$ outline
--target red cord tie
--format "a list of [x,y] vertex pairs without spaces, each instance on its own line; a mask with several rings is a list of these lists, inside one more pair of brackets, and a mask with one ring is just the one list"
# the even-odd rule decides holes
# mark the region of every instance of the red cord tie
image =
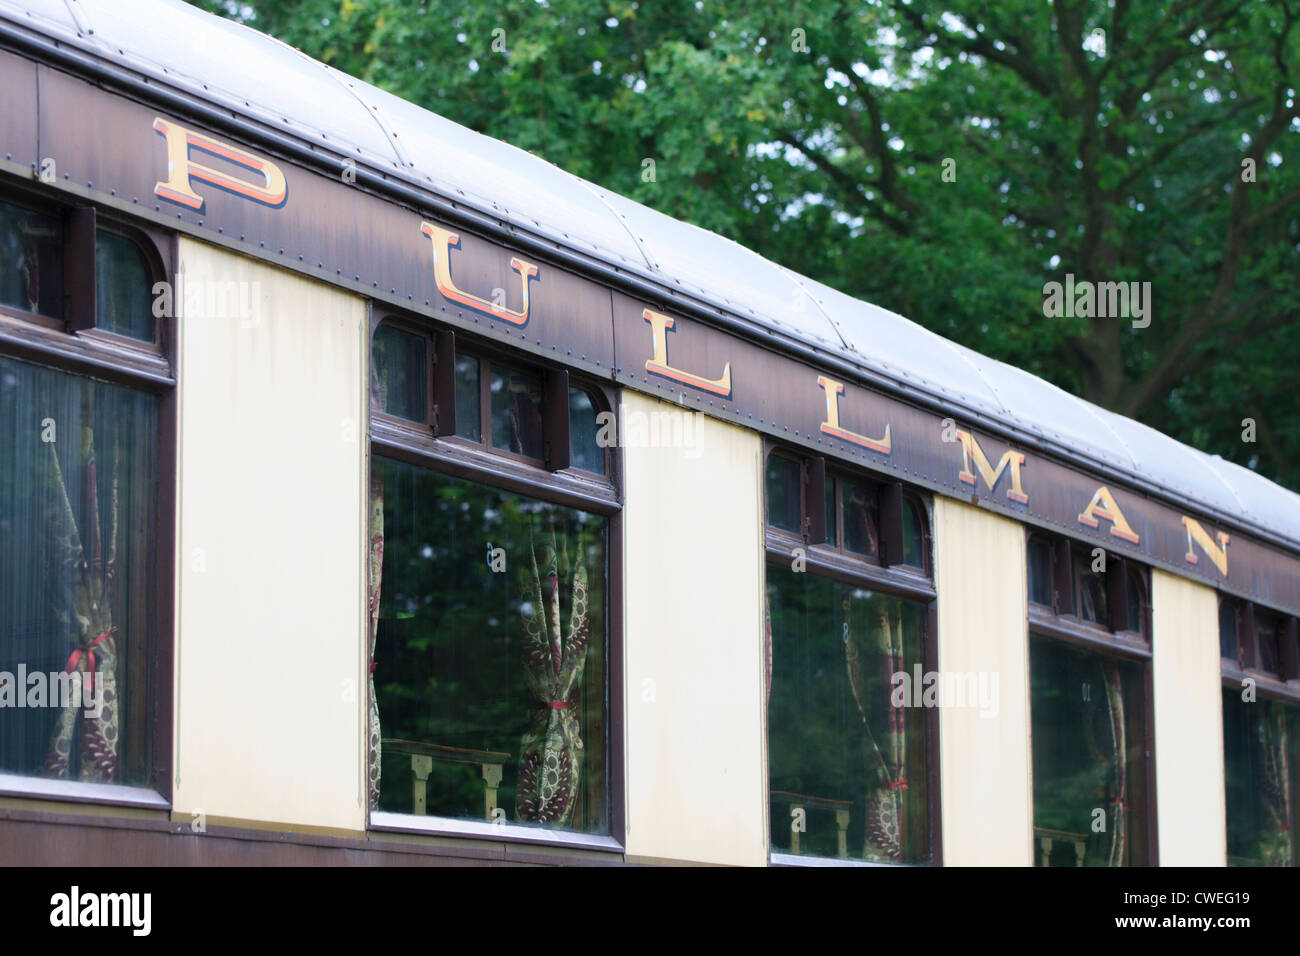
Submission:
[[888,789],[896,789],[909,790],[910,788],[905,777],[904,777],[897,781],[889,781],[885,784]]
[[107,639],[111,636],[111,632],[105,632],[92,640],[75,648],[70,655],[65,666],[65,672],[70,674],[75,672],[83,652],[87,657],[88,663],[86,675],[86,687],[93,691],[95,667],[95,654],[93,648]]
[[564,710],[569,708],[569,703],[565,701],[549,701],[549,708],[553,710]]
[[369,671],[373,674],[376,670],[377,666],[377,662],[372,661],[369,666]]

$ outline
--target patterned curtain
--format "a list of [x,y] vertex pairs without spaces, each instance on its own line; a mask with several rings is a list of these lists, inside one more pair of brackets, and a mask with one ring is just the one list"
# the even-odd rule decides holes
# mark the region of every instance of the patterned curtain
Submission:
[[110,478],[109,525],[106,542],[101,528],[94,440],[93,382],[81,382],[81,431],[77,457],[83,493],[85,528],[79,525],[56,449],[57,442],[48,442],[55,506],[52,523],[62,564],[53,591],[57,594],[55,616],[62,622],[75,624],[80,639],[70,652],[64,671],[80,673],[83,684],[103,699],[99,717],[87,715],[83,700],[70,699],[60,714],[43,764],[47,776],[68,777],[75,739],[79,756],[79,780],[110,783],[117,779],[119,738],[117,676],[118,657],[112,615],[117,556],[119,511],[120,446],[114,435]]
[[1271,703],[1267,708],[1256,740],[1257,756],[1255,764],[1259,771],[1265,818],[1259,857],[1266,866],[1290,866],[1293,862],[1291,825],[1293,797],[1292,798],[1289,741],[1285,707]]
[[1085,711],[1086,740],[1094,762],[1110,766],[1110,785],[1106,790],[1110,794],[1107,832],[1109,840],[1106,852],[1106,865],[1116,867],[1128,865],[1127,829],[1128,825],[1127,786],[1128,769],[1125,710],[1120,665],[1114,659],[1102,658],[1097,661],[1101,676],[1101,685],[1105,690],[1104,709],[1090,696]]
[[378,809],[381,772],[381,725],[374,681],[375,662],[384,548],[384,492],[382,479],[372,474],[369,508],[369,584],[368,607],[369,677],[369,754],[368,772],[369,808]]
[[[564,827],[570,823],[579,786],[583,745],[576,711],[588,644],[587,576],[580,537],[571,564],[563,535],[558,542],[553,525],[544,535],[540,549],[531,528],[529,562],[524,571],[525,661],[527,682],[538,704],[533,725],[522,737],[516,812],[520,820]],[[568,633],[563,634],[560,596],[562,587],[571,593]]]
[[905,811],[901,791],[909,789],[906,777],[906,709],[890,705],[882,738],[878,742],[869,725],[867,710],[872,698],[867,668],[875,665],[882,669],[885,687],[892,688],[892,674],[905,672],[901,618],[896,614],[890,616],[888,602],[882,600],[876,606],[867,641],[861,641],[851,625],[851,602],[846,596],[842,605],[846,669],[863,728],[862,745],[869,778],[866,800],[866,831],[863,858],[879,862],[900,862],[902,857],[902,835],[905,824]]

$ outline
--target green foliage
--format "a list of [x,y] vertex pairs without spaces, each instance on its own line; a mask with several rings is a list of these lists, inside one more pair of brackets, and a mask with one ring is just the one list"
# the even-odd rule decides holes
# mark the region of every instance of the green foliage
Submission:
[[[208,0],[200,5],[234,16],[329,63],[486,134],[500,137],[604,186],[741,242],[773,260],[900,313],[948,337],[1034,372],[1082,396],[1295,487],[1300,486],[1300,425],[1294,416],[1300,297],[1294,277],[1300,253],[1300,118],[1296,98],[1300,7],[1292,0],[1170,2],[1166,0],[958,3],[839,0],[817,4],[603,0],[420,3],[391,0]],[[1042,286],[1068,273],[1090,281],[1150,281],[1154,303],[1149,329],[1115,318],[1045,319]],[[1258,444],[1243,443],[1241,420],[1258,422]],[[644,159],[655,159],[655,180],[642,181]],[[1255,182],[1243,182],[1242,160],[1254,162]]]

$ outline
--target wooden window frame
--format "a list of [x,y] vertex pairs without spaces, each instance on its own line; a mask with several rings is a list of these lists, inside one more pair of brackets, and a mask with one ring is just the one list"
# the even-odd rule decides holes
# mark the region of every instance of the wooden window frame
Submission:
[[[932,515],[925,498],[898,482],[897,501],[914,506],[921,533],[923,570],[904,564],[882,565],[879,559],[844,550],[842,534],[837,534],[838,547],[825,544],[825,479],[841,476],[876,488],[877,492],[891,480],[837,461],[829,465],[824,457],[765,439],[763,461],[764,477],[768,458],[773,454],[801,462],[800,523],[804,533],[798,534],[767,524],[766,480],[762,504],[765,538],[765,564],[788,566],[795,548],[804,549],[807,573],[888,596],[906,599],[923,605],[922,671],[938,671],[937,594],[932,577]],[[810,858],[768,850],[769,864],[779,866],[943,866],[943,846],[940,779],[940,709],[928,706],[925,710],[926,813],[930,843],[930,860],[920,864],[895,864],[816,857]],[[767,777],[770,781],[766,712],[764,722],[764,753],[768,755]],[[837,529],[842,529],[843,522],[837,493],[836,513]],[[902,537],[896,544],[901,561]]]
[[[1221,678],[1224,686],[1240,691],[1245,681],[1253,681],[1258,695],[1300,707],[1300,621],[1294,616],[1238,598],[1220,595],[1219,612],[1226,606],[1232,609],[1236,636],[1236,657],[1221,657]],[[1262,658],[1258,642],[1258,618],[1265,615],[1276,621],[1278,647],[1278,672],[1262,670]]]
[[[368,423],[367,485],[375,456],[406,463],[440,474],[569,508],[581,510],[607,518],[605,705],[607,747],[605,777],[607,783],[609,834],[592,834],[436,816],[422,816],[367,809],[367,830],[376,833],[399,833],[561,847],[619,853],[626,851],[626,781],[623,647],[623,506],[620,457],[616,446],[605,447],[606,475],[570,468],[548,469],[543,462],[455,435],[455,353],[459,346],[483,362],[493,356],[513,366],[542,370],[544,381],[564,381],[566,392],[562,409],[567,443],[568,386],[582,389],[590,396],[597,415],[618,408],[618,395],[612,388],[558,366],[540,363],[527,353],[515,354],[457,331],[372,305],[367,355],[368,374],[374,333],[382,325],[391,325],[428,339],[428,420],[416,423],[384,412],[367,400]],[[480,416],[484,410],[485,377],[480,363]],[[484,440],[490,439],[490,430],[481,429]]]
[[[1156,756],[1154,726],[1154,689],[1149,568],[1107,550],[1104,577],[1109,622],[1104,623],[1086,621],[1079,614],[1080,563],[1091,560],[1091,553],[1096,544],[1071,539],[1036,529],[1026,529],[1025,563],[1027,610],[1026,649],[1033,635],[1062,642],[1096,653],[1138,664],[1142,695],[1142,726],[1144,765],[1147,866],[1158,866],[1158,831],[1156,785]],[[1050,544],[1053,605],[1047,606],[1028,601],[1028,543],[1034,536]],[[1142,633],[1127,630],[1127,595],[1131,576],[1136,571],[1139,584]],[[1122,580],[1122,586],[1112,586],[1112,580]]]
[[[172,782],[175,619],[174,615],[175,577],[178,399],[176,385],[177,341],[175,316],[155,316],[154,343],[146,343],[94,327],[95,262],[93,236],[96,228],[122,236],[134,242],[142,253],[153,284],[166,281],[175,288],[177,241],[175,234],[123,220],[89,205],[55,204],[43,195],[4,184],[0,200],[35,211],[79,220],[80,240],[70,252],[66,234],[63,265],[65,309],[61,320],[0,305],[0,355],[81,377],[92,378],[154,396],[158,400],[155,466],[154,578],[151,582],[153,630],[147,663],[147,714],[150,751],[148,785],[107,784],[0,773],[0,796],[162,810],[172,806]],[[71,290],[67,285],[88,273],[93,279]]]

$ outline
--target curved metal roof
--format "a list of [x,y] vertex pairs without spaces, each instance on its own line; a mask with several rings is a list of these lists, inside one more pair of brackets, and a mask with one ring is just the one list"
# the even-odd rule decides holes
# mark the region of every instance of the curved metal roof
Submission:
[[1109,471],[1204,504],[1205,508],[1300,549],[1300,497],[1246,469],[1184,445],[1152,429],[1081,400],[1032,375],[951,342],[898,315],[801,277],[722,237],[678,221],[580,179],[524,151],[468,129],[316,61],[279,41],[176,0],[27,0],[22,5],[0,0],[0,15],[308,143],[325,146],[416,187],[452,199],[570,249],[679,291],[768,331],[776,347],[792,339],[903,384],[951,409],[971,411],[1052,447],[1079,449]]

